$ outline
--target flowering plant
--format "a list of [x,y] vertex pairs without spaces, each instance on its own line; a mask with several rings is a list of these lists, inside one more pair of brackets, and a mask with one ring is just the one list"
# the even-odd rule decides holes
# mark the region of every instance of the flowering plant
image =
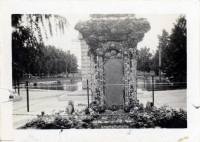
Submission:
[[[55,129],[60,128],[65,129],[74,128],[78,129],[83,128],[89,128],[93,129],[106,128],[187,128],[187,112],[182,109],[177,110],[165,105],[159,108],[155,107],[155,106],[147,108],[143,108],[143,105],[138,105],[140,106],[136,106],[128,112],[127,112],[120,108],[118,110],[114,111],[110,110],[104,110],[105,108],[105,106],[101,106],[103,111],[100,113],[95,111],[87,108],[87,111],[91,111],[90,112],[86,114],[86,113],[79,111],[76,110],[73,114],[61,115],[38,115],[38,118],[34,119],[31,121],[26,123],[26,125],[22,127],[22,128],[51,129]],[[142,109],[143,111],[140,110]]]

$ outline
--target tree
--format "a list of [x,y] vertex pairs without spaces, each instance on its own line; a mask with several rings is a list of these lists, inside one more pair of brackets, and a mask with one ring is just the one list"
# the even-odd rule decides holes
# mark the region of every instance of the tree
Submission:
[[[35,61],[37,62],[35,63],[37,67],[35,68],[40,68],[40,72],[42,71],[43,74],[48,76],[52,75],[56,75],[67,71],[65,70],[67,69],[69,73],[77,71],[78,64],[77,66],[77,61],[76,57],[72,54],[68,54],[65,52],[61,50],[49,45],[50,46],[44,46],[44,48],[41,44],[41,51],[42,53],[38,55],[44,55],[40,57],[37,58],[39,59]],[[35,71],[38,72],[39,70],[39,69]]]
[[166,48],[165,53],[166,55],[162,58],[166,58],[163,60],[163,66],[165,70],[167,76],[170,77],[177,78],[174,80],[179,81],[186,81],[187,77],[187,45],[186,41],[187,37],[186,32],[187,27],[186,26],[186,21],[185,16],[180,16],[175,23],[170,36],[169,37],[169,43],[167,47]]
[[26,72],[27,73],[32,74],[36,73],[35,68],[39,66],[39,75],[41,71],[43,63],[45,62],[43,56],[45,52],[42,50],[44,50],[44,46],[43,39],[52,36],[56,33],[53,30],[54,27],[57,35],[58,30],[62,34],[64,34],[65,30],[68,25],[67,20],[63,17],[58,15],[44,14],[25,14],[27,15],[19,14],[14,14],[11,16],[12,22],[12,26],[13,30],[12,35],[12,61],[13,76],[16,74],[21,74]]
[[78,70],[77,57],[73,55],[75,54],[69,54],[68,58],[66,60],[67,68],[67,72],[70,73],[76,73]]
[[161,65],[157,67],[164,71],[166,66],[166,62],[164,61],[168,60],[168,55],[169,57],[167,50],[169,46],[170,41],[169,37],[169,33],[164,29],[163,29],[161,37],[159,34],[158,37],[159,41],[158,50],[158,58],[160,53],[161,59]]
[[38,76],[41,77],[41,73],[43,72],[43,67],[45,64],[46,46],[45,48],[44,44],[39,44],[37,50],[38,48],[35,60],[35,65],[33,69],[35,74],[36,72]]
[[[14,30],[19,32],[20,31],[20,27],[31,30],[34,34],[34,37],[38,39],[38,42],[42,43],[44,38],[42,32],[43,30],[46,38],[50,37],[48,36],[53,36],[54,32],[53,33],[53,28],[55,28],[55,32],[58,33],[58,28],[61,34],[65,34],[65,30],[68,25],[69,25],[65,17],[59,16],[60,15],[44,14],[13,14],[12,17],[12,26]],[[46,31],[48,30],[49,32]]]
[[31,65],[32,65],[35,59],[36,49],[36,44],[37,42],[34,36],[32,31],[23,27],[19,27],[18,29],[19,29],[18,31],[14,31],[12,34],[12,50],[13,70],[13,74],[17,74],[21,73],[22,70],[26,72],[30,73],[31,69]]
[[137,67],[138,70],[141,71],[146,72],[144,71],[149,72],[150,70],[150,66],[151,60],[150,60],[152,56],[152,54],[150,52],[150,48],[144,47],[145,48],[141,48],[141,50],[138,50],[138,54]]

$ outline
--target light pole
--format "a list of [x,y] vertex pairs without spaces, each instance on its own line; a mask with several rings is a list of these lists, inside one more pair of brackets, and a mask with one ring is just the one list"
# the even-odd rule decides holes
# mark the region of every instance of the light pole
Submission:
[[159,83],[161,83],[161,46],[159,46]]

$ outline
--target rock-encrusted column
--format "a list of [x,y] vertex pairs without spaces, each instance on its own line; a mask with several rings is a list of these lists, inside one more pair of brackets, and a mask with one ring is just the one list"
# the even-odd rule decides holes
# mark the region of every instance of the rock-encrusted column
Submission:
[[98,57],[98,77],[99,75],[98,82],[98,86],[100,94],[100,102],[103,106],[105,100],[103,88],[104,88],[103,85],[104,85],[103,72],[103,59],[102,54],[99,54]]
[[130,89],[131,87],[131,95],[130,95],[132,99],[136,101],[137,99],[137,65],[136,52],[134,51],[132,52],[131,67],[130,82],[130,87],[131,85]]
[[90,66],[91,80],[91,96],[93,101],[96,96],[97,98],[96,88],[97,86],[96,77],[97,79],[96,66],[94,59],[94,55],[91,54],[90,57]]
[[129,79],[130,65],[128,57],[128,52],[126,49],[123,54],[124,56],[124,91],[125,95],[124,93],[125,101],[125,105],[129,105]]

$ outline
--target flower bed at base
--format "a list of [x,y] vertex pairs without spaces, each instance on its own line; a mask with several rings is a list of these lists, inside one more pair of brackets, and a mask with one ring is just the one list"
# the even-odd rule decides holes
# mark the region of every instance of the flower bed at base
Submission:
[[86,108],[85,110],[76,110],[71,114],[63,112],[64,114],[48,115],[38,115],[38,118],[34,119],[27,123],[19,129],[105,129],[110,128],[108,129],[112,129],[124,128],[122,129],[131,128],[187,128],[187,112],[181,109],[176,110],[167,106],[163,106],[159,108],[154,107],[148,107],[144,108],[136,107],[130,109],[130,112],[124,112],[123,108],[115,111],[110,110],[106,110],[102,113],[94,111],[94,110]]

